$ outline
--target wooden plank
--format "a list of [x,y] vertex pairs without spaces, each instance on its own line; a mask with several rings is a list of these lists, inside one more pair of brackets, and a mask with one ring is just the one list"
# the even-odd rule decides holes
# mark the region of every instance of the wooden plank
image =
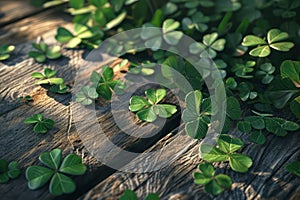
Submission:
[[68,24],[71,20],[70,16],[65,13],[64,12],[62,7],[56,7],[47,10],[43,12],[23,19],[19,21],[9,25],[5,26],[0,29],[0,44],[13,44],[15,45],[24,42],[32,40],[39,36],[43,35],[43,37],[48,38],[51,36],[53,37],[53,31],[55,31],[57,27]]
[[30,0],[1,0],[0,3],[0,27],[7,25],[7,24],[15,22],[23,18],[27,17],[36,13],[44,9],[40,7],[35,7],[30,4]]
[[[292,133],[285,137],[277,137],[273,135],[268,135],[266,144],[261,146],[253,144],[247,144],[242,152],[252,157],[254,164],[248,173],[243,174],[234,172],[230,170],[227,163],[221,163],[214,166],[218,167],[217,173],[224,173],[229,175],[232,179],[234,183],[231,190],[226,191],[218,197],[214,197],[205,193],[202,187],[193,183],[192,173],[196,170],[197,164],[201,161],[198,155],[198,150],[199,146],[196,144],[191,144],[192,148],[188,151],[175,162],[169,166],[155,172],[138,174],[117,172],[99,184],[79,199],[83,200],[92,199],[118,199],[125,189],[131,189],[136,191],[140,199],[144,198],[149,193],[157,193],[163,199],[181,200],[198,199],[291,199],[298,199],[300,192],[300,179],[285,170],[284,166],[293,161],[299,160],[300,152],[300,146],[298,138],[299,131],[295,133]],[[164,146],[173,141],[175,135],[169,134],[163,139],[151,148],[151,150]],[[246,139],[248,136],[235,131],[230,134]]]

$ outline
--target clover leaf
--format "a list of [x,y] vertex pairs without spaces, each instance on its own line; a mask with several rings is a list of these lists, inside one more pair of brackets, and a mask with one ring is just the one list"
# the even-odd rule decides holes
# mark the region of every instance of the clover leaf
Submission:
[[254,67],[256,64],[256,62],[254,61],[247,61],[245,64],[241,63],[235,63],[235,64],[231,69],[231,71],[235,73],[235,75],[241,78],[249,79],[254,77],[253,76],[253,75],[248,74],[254,71]]
[[271,83],[271,82],[274,78],[273,72],[274,73],[276,68],[270,63],[265,63],[261,65],[260,64],[260,69],[256,72],[256,76],[260,77],[263,84],[267,84]]
[[83,86],[85,87],[82,87],[80,92],[76,94],[76,102],[78,102],[82,104],[83,105],[89,105],[93,103],[93,99],[95,99],[99,97],[98,92],[97,94],[96,88],[87,86]]
[[248,82],[242,82],[237,86],[237,90],[239,91],[239,96],[242,101],[247,101],[248,99],[252,99],[251,100],[256,98],[258,94],[255,90],[254,92],[253,89],[254,89],[252,84]]
[[268,56],[271,52],[271,48],[280,51],[288,51],[295,45],[291,42],[282,42],[289,37],[287,32],[282,32],[282,31],[278,29],[272,29],[268,31],[267,37],[267,41],[264,40],[266,39],[263,39],[254,35],[249,35],[245,37],[244,38],[242,44],[244,46],[258,46],[250,51],[249,54],[256,57],[264,57]]
[[204,32],[208,29],[208,25],[205,23],[208,23],[210,21],[209,17],[205,16],[204,15],[202,12],[198,11],[189,18],[190,17],[186,17],[182,19],[182,26],[183,30],[188,31],[186,30],[191,30],[195,29],[200,32]]
[[7,60],[10,56],[10,54],[13,50],[14,52],[15,46],[11,45],[10,45],[0,45],[0,61],[2,61]]
[[[125,190],[123,194],[120,196],[119,200],[138,200],[138,198],[135,192],[131,190],[127,189],[128,190]],[[160,200],[159,196],[158,195],[154,193],[151,193],[147,195],[144,199],[145,200]]]
[[54,77],[56,75],[57,71],[49,68],[45,68],[43,74],[39,72],[35,72],[31,74],[32,77],[38,79],[42,79],[37,81],[34,83],[39,85],[41,84],[60,85],[64,84],[64,80],[62,78],[58,78]]
[[63,94],[68,93],[70,88],[66,85],[65,84],[62,84],[58,85],[54,85],[50,87],[50,91],[56,93]]
[[200,53],[204,50],[207,52],[210,58],[215,58],[217,54],[217,50],[219,52],[224,50],[225,45],[226,41],[225,39],[217,39],[218,37],[218,33],[214,32],[214,33],[204,35],[203,38],[202,43],[192,43],[189,48],[190,52],[194,54]]
[[198,170],[201,172],[194,172],[193,176],[194,178],[194,182],[195,184],[204,185],[205,192],[215,195],[219,195],[220,194],[226,189],[230,189],[231,185],[232,185],[232,181],[230,177],[224,174],[221,174],[215,175],[215,170],[212,164],[208,163],[198,164]]
[[131,67],[129,69],[130,72],[134,74],[141,74],[145,76],[149,76],[155,73],[155,71],[156,63],[152,63],[149,61],[145,61],[143,62],[139,65],[135,63],[131,62]]
[[298,61],[284,60],[286,61],[283,61],[280,67],[281,77],[284,78],[288,78],[294,83],[296,87],[300,88],[300,62]]
[[73,34],[68,30],[62,27],[57,28],[57,33],[55,37],[56,40],[61,43],[66,43],[66,46],[70,48],[74,48],[80,45],[87,46],[85,47],[97,48],[100,43],[103,36],[103,32],[97,27],[90,27],[81,24],[75,23],[74,26],[74,34]]
[[151,24],[145,24],[142,29],[141,34],[141,38],[145,41],[145,45],[153,50],[158,50],[161,46],[164,40],[167,44],[172,45],[177,45],[182,37],[183,37],[183,33],[180,31],[175,31],[180,25],[180,23],[172,19],[166,19],[163,23],[162,27],[162,31],[161,31],[157,29],[153,29],[149,31],[148,27],[153,27],[153,25]]
[[299,177],[300,177],[300,162],[298,161],[291,163],[286,166],[285,169],[289,172]]
[[143,121],[149,122],[153,122],[157,119],[157,115],[158,116],[162,118],[168,118],[170,117],[177,112],[176,106],[168,104],[159,104],[166,96],[166,90],[164,89],[149,89],[145,91],[145,94],[148,100],[140,96],[132,96],[130,99],[130,103],[129,110],[133,112],[137,112],[136,114],[137,118]]
[[18,166],[18,163],[15,161],[13,161],[9,163],[5,160],[4,159],[0,159],[0,184],[6,183],[10,180],[8,179],[14,179],[18,177],[21,173],[21,171]]
[[101,74],[100,74],[95,71],[93,71],[91,76],[90,79],[93,85],[93,87],[95,87],[98,94],[102,97],[107,100],[109,100],[113,97],[112,96],[113,91],[117,93],[117,94],[121,94],[123,91],[125,87],[124,83],[122,81],[118,80],[113,80],[113,78],[114,74],[113,69],[108,66],[104,66]]
[[44,119],[43,115],[41,114],[35,114],[30,117],[26,118],[24,122],[26,124],[35,124],[33,131],[37,133],[43,133],[43,134],[47,132],[52,129],[54,125],[54,121],[50,119]]
[[187,134],[191,137],[195,139],[200,139],[205,137],[208,129],[208,125],[210,122],[210,117],[208,117],[212,114],[211,107],[211,103],[209,99],[204,99],[202,98],[202,94],[200,91],[196,90],[191,92],[187,94],[185,99],[186,107],[182,114],[182,120],[186,123],[185,126],[185,130]]
[[232,170],[237,172],[244,173],[248,171],[248,170],[252,165],[252,159],[246,155],[242,154],[236,153],[236,151],[242,148],[244,144],[241,140],[237,138],[233,138],[228,135],[222,134],[217,141],[218,146],[214,146],[210,144],[202,144],[200,148],[200,152],[203,160],[204,160],[208,162],[212,162],[229,161],[229,164]]
[[69,177],[66,175],[83,175],[86,170],[86,166],[82,162],[81,157],[75,154],[70,154],[65,157],[62,162],[62,153],[60,149],[55,149],[50,152],[46,152],[42,153],[39,157],[40,162],[47,167],[37,166],[31,166],[26,169],[26,178],[28,181],[28,186],[30,190],[35,190],[40,188],[50,181],[49,188],[50,193],[57,196],[64,194],[69,194],[74,192],[76,188],[75,182]]
[[55,46],[49,47],[46,43],[40,42],[42,43],[32,43],[32,46],[38,51],[30,51],[28,55],[33,58],[34,58],[34,60],[40,63],[41,63],[45,62],[47,58],[50,59],[57,59],[61,57],[61,50],[60,46]]

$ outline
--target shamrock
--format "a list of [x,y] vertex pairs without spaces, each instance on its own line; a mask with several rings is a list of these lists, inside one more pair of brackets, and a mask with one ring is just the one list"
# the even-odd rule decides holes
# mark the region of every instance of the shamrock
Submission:
[[99,97],[98,92],[97,94],[96,88],[87,86],[81,88],[81,92],[80,92],[76,94],[76,102],[79,102],[83,104],[81,105],[89,105],[93,103],[93,99],[95,99]]
[[44,119],[42,114],[35,114],[30,117],[26,118],[24,122],[26,124],[35,124],[33,131],[37,133],[45,133],[52,129],[54,125],[54,121],[50,119]]
[[204,185],[204,188],[206,192],[214,195],[218,195],[222,193],[225,189],[230,189],[231,185],[232,185],[232,181],[230,177],[224,174],[221,174],[215,175],[215,170],[212,164],[208,163],[203,163],[198,165],[198,170],[201,172],[194,172],[193,176],[195,184]]
[[164,89],[149,89],[145,91],[145,94],[148,99],[148,102],[145,98],[138,96],[132,96],[130,100],[130,104],[129,109],[133,112],[137,112],[136,114],[137,118],[143,121],[150,122],[152,122],[156,120],[158,116],[164,118],[168,118],[170,117],[177,112],[176,106],[167,104],[157,104],[165,98],[166,94],[166,90]]
[[14,52],[15,46],[11,45],[0,45],[0,61],[7,60],[10,56],[10,54],[13,50]]
[[157,50],[161,47],[163,40],[163,38],[165,42],[170,45],[177,45],[182,37],[183,37],[183,33],[179,31],[175,31],[180,25],[180,23],[172,19],[166,19],[163,23],[162,27],[162,31],[158,29],[148,29],[149,27],[153,27],[153,25],[151,24],[145,24],[142,29],[141,36],[142,39],[145,40],[145,46],[152,49],[153,51]]
[[47,44],[42,42],[43,43],[32,43],[32,46],[38,51],[30,51],[28,55],[33,58],[38,62],[41,63],[45,62],[46,59],[59,59],[57,58],[61,57],[61,50],[60,46],[56,46],[48,47],[48,45]]
[[185,130],[188,135],[193,138],[196,139],[204,138],[208,129],[208,125],[210,122],[210,117],[208,117],[212,114],[211,107],[211,103],[209,99],[202,99],[202,94],[200,91],[196,90],[191,92],[187,94],[185,100],[186,104],[186,108],[183,112],[182,116],[182,120],[186,123],[185,126]]
[[125,86],[124,83],[119,80],[113,80],[113,78],[114,74],[113,69],[108,66],[104,66],[103,69],[102,73],[100,74],[94,71],[92,73],[90,80],[93,84],[93,87],[95,87],[98,94],[107,100],[110,100],[112,97],[112,93],[113,91],[117,93],[117,94],[121,94],[122,93]]
[[6,183],[10,180],[8,179],[14,179],[18,177],[20,175],[21,171],[18,167],[18,163],[15,161],[13,161],[8,164],[8,162],[6,160],[2,159],[0,159],[0,183]]
[[192,43],[189,48],[189,49],[192,54],[195,54],[202,53],[204,49],[208,54],[209,57],[213,59],[214,58],[216,57],[217,53],[216,51],[223,51],[226,41],[225,39],[217,39],[218,37],[218,33],[213,33],[204,35],[202,42],[203,43]]
[[260,45],[249,52],[250,55],[257,57],[264,57],[268,56],[271,52],[270,46],[273,49],[280,51],[288,51],[295,45],[291,42],[281,42],[284,40],[288,38],[288,33],[280,31],[279,29],[272,29],[268,31],[267,37],[267,41],[264,40],[266,39],[263,39],[254,35],[249,35],[245,37],[244,38],[242,44],[244,46],[255,46]]
[[55,149],[50,152],[46,152],[42,153],[39,157],[40,162],[47,167],[39,166],[31,166],[27,168],[26,173],[26,178],[28,181],[28,185],[29,189],[34,190],[39,188],[43,186],[50,181],[49,188],[50,193],[57,196],[59,195],[72,193],[76,190],[76,185],[72,179],[65,175],[83,175],[86,170],[86,166],[82,164],[82,160],[81,157],[75,154],[68,154],[61,163],[62,158],[62,154],[60,149]]
[[60,27],[57,29],[57,33],[55,37],[58,42],[63,43],[67,43],[66,46],[70,48],[74,48],[81,44],[85,46],[93,48],[97,48],[100,42],[99,43],[100,40],[103,36],[103,32],[97,27],[90,27],[80,24],[75,23],[74,26],[74,31],[75,33],[73,34],[68,30],[64,28]]
[[35,82],[37,83],[34,84],[48,84],[53,85],[51,84],[59,85],[64,84],[64,80],[61,78],[57,78],[53,77],[55,76],[57,72],[56,70],[52,70],[48,68],[45,68],[44,70],[44,74],[40,73],[41,72],[36,72],[32,73],[31,77],[38,79],[42,79]]
[[233,138],[228,135],[224,134],[222,134],[217,141],[217,147],[214,146],[209,144],[202,144],[200,148],[200,152],[203,160],[207,161],[208,162],[214,162],[229,161],[229,164],[232,170],[238,172],[243,173],[248,171],[248,170],[252,165],[252,159],[246,155],[242,154],[236,153],[236,151],[242,148],[244,144],[241,140],[237,138]]

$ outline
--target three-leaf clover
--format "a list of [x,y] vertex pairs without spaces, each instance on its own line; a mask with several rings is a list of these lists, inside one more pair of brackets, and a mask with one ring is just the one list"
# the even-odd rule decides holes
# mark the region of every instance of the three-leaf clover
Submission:
[[82,104],[83,105],[89,105],[93,103],[93,99],[95,99],[99,97],[98,92],[97,94],[96,88],[87,86],[83,86],[85,87],[82,87],[80,92],[76,94],[76,102],[78,102]]
[[37,81],[34,83],[39,85],[42,84],[59,85],[64,84],[64,80],[62,78],[58,78],[54,77],[58,71],[47,68],[45,68],[43,74],[39,72],[35,72],[31,75],[32,77],[38,79],[42,79]]
[[18,177],[21,173],[21,171],[18,166],[18,163],[15,161],[13,161],[9,163],[5,160],[4,159],[0,159],[0,183],[6,183],[10,180],[8,179],[14,179]]
[[271,83],[271,82],[274,78],[273,72],[274,73],[276,68],[270,63],[265,63],[261,65],[260,64],[260,69],[256,72],[256,76],[260,77],[263,84],[267,84]]
[[221,174],[215,175],[215,170],[212,164],[208,163],[203,163],[198,165],[198,170],[201,172],[194,172],[193,176],[195,184],[204,185],[204,188],[206,192],[214,195],[218,195],[222,193],[225,189],[230,189],[231,185],[232,185],[232,181],[230,177],[224,174]]
[[197,54],[203,52],[204,49],[208,54],[209,57],[213,59],[214,58],[215,58],[217,54],[217,50],[219,52],[224,50],[225,45],[226,41],[225,39],[218,39],[218,33],[214,32],[214,33],[204,35],[203,38],[202,43],[192,43],[189,48],[190,52],[194,54]]
[[49,188],[50,193],[57,196],[59,195],[72,193],[76,190],[76,185],[72,179],[65,175],[83,175],[86,170],[86,166],[82,162],[81,157],[75,154],[70,154],[65,157],[62,162],[62,154],[60,149],[55,149],[50,152],[46,152],[42,153],[39,157],[40,162],[48,167],[38,166],[31,166],[27,168],[26,173],[26,178],[28,181],[28,187],[33,190],[37,189],[43,186],[50,181]]
[[187,94],[185,100],[186,104],[186,108],[183,112],[182,116],[182,120],[186,123],[185,126],[185,130],[188,135],[193,138],[196,139],[204,138],[208,129],[208,125],[210,122],[210,117],[209,117],[212,113],[211,108],[211,104],[210,99],[204,99],[202,98],[202,94],[200,91],[196,90],[191,92]]
[[35,114],[30,117],[26,118],[24,122],[26,124],[35,124],[33,131],[37,133],[45,133],[52,129],[54,125],[54,121],[50,119],[44,119],[43,115],[41,114]]
[[113,97],[112,96],[113,91],[117,93],[122,93],[122,89],[124,88],[124,83],[119,80],[113,80],[114,74],[113,69],[108,66],[104,66],[103,69],[102,73],[100,74],[94,71],[92,73],[90,80],[93,84],[93,87],[95,87],[98,94],[102,97],[107,100],[109,100]]
[[180,25],[180,23],[172,19],[166,19],[163,23],[162,27],[162,31],[158,29],[153,29],[149,31],[148,27],[153,27],[153,25],[151,24],[145,24],[142,29],[141,34],[141,38],[146,41],[145,42],[145,46],[152,49],[153,51],[157,50],[161,47],[163,40],[168,44],[171,45],[177,45],[182,37],[183,37],[183,33],[180,31],[175,31]]
[[40,42],[42,43],[33,43],[32,46],[38,51],[30,51],[28,55],[33,58],[34,58],[34,60],[40,63],[44,63],[47,58],[50,59],[57,59],[61,57],[61,47],[59,46],[55,46],[49,47],[46,43]]
[[256,62],[254,61],[247,61],[245,64],[241,63],[235,63],[235,64],[231,69],[231,71],[235,73],[236,76],[247,79],[253,78],[253,75],[248,74],[254,71],[254,67],[256,64]]
[[217,147],[210,144],[202,144],[200,148],[200,152],[203,160],[204,160],[208,162],[216,162],[229,161],[229,164],[232,170],[237,172],[244,173],[248,171],[248,170],[252,165],[252,160],[249,156],[242,154],[240,154],[235,152],[242,148],[244,144],[241,140],[237,138],[233,138],[228,135],[222,134],[217,141]]
[[299,177],[300,177],[300,162],[298,161],[291,163],[286,166],[285,169],[289,172]]
[[15,46],[11,45],[0,45],[0,61],[7,60],[10,56],[10,54],[13,50],[14,52]]
[[[135,192],[131,190],[127,189],[128,190],[125,190],[123,194],[120,196],[119,200],[138,200],[138,198]],[[144,199],[145,200],[160,200],[159,196],[158,195],[154,193],[151,193],[147,195]]]
[[132,96],[130,100],[130,104],[129,109],[133,112],[137,112],[136,114],[137,118],[143,121],[150,122],[152,122],[156,120],[158,116],[164,118],[168,118],[170,117],[177,112],[176,106],[168,104],[158,104],[165,98],[166,94],[166,90],[164,89],[149,89],[145,91],[145,94],[148,99],[148,100],[140,96]]
[[282,42],[289,37],[287,32],[282,32],[282,31],[278,29],[272,29],[268,31],[267,38],[267,42],[266,40],[261,38],[254,35],[249,35],[245,37],[244,38],[242,44],[244,46],[258,46],[250,51],[249,54],[256,57],[264,57],[268,56],[271,52],[271,48],[280,51],[288,51],[295,45],[291,42]]
[[102,38],[103,34],[103,32],[97,27],[90,27],[80,24],[75,23],[74,26],[74,34],[73,34],[68,30],[62,27],[57,28],[57,33],[55,37],[58,42],[63,43],[67,43],[66,46],[70,48],[74,48],[81,44],[91,47],[95,48],[98,47],[98,41]]

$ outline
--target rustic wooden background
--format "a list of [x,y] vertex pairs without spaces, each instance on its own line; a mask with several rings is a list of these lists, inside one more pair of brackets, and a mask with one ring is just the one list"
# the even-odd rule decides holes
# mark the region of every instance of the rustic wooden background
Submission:
[[[43,88],[34,84],[34,79],[30,76],[33,71],[41,71],[46,67],[58,70],[58,76],[62,77],[72,86],[78,65],[83,58],[85,51],[81,49],[64,49],[62,59],[39,64],[26,55],[32,49],[31,43],[41,36],[47,43],[52,44],[56,43],[54,37],[58,26],[71,27],[69,15],[63,14],[64,6],[60,6],[47,9],[37,8],[30,5],[28,0],[0,0],[0,44],[16,44],[16,49],[8,61],[0,62],[0,157],[9,161],[17,160],[22,168],[22,174],[18,179],[12,180],[7,184],[0,184],[0,199],[6,200],[15,199],[117,199],[127,189],[135,190],[141,199],[149,193],[158,193],[161,199],[266,199],[300,199],[300,179],[285,171],[284,166],[289,163],[300,159],[300,146],[299,137],[300,131],[289,134],[285,137],[277,137],[273,135],[268,135],[266,144],[258,145],[247,143],[247,136],[233,129],[230,134],[243,139],[246,144],[242,152],[252,157],[254,161],[253,166],[248,173],[242,174],[232,172],[224,162],[218,165],[218,172],[228,174],[233,180],[232,190],[226,191],[218,197],[214,197],[203,192],[203,187],[193,184],[192,174],[200,160],[198,154],[198,145],[196,141],[192,142],[182,156],[170,165],[156,172],[138,174],[118,172],[100,163],[88,153],[76,131],[70,107],[72,105],[71,94],[59,95],[48,92]],[[26,167],[35,164],[39,164],[38,157],[42,152],[51,150],[54,148],[61,148],[64,155],[74,152],[82,156],[84,162],[88,167],[87,173],[83,176],[76,177],[77,190],[73,194],[57,197],[50,195],[47,186],[35,191],[28,190],[24,174]],[[149,139],[139,139],[126,136],[115,124],[111,113],[109,104],[103,104],[97,113],[100,122],[104,124],[106,134],[115,138],[115,143],[124,149],[128,149],[138,152],[147,152],[160,148],[173,141],[180,119],[180,113],[168,120],[167,124],[156,136]],[[45,135],[33,133],[31,126],[23,124],[25,118],[37,113],[43,113],[45,117],[53,119],[56,123],[55,128]],[[20,103],[16,98],[30,94],[35,100],[31,103]],[[141,122],[139,126],[145,126]]]

